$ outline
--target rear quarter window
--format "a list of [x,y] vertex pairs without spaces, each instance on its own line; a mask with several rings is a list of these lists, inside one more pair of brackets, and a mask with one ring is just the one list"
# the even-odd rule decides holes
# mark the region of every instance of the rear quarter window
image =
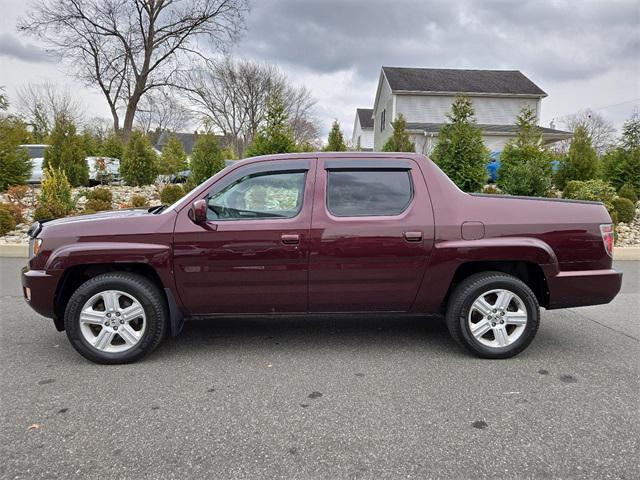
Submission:
[[331,214],[342,217],[365,216],[389,216],[398,215],[404,212],[411,202],[413,195],[413,187],[409,170],[392,170],[380,169],[374,170],[350,169],[327,170],[328,181],[327,186],[327,208]]

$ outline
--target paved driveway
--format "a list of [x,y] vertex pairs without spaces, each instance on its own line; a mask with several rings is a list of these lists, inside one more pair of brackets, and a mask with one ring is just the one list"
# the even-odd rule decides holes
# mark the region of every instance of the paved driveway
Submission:
[[136,365],[106,367],[90,364],[72,350],[64,335],[22,303],[18,281],[19,259],[0,259],[0,353],[2,425],[0,429],[0,477],[5,478],[258,478],[458,478],[640,478],[640,286],[640,262],[620,262],[615,266],[625,272],[623,292],[611,305],[544,313],[536,341],[518,358],[502,361],[479,360],[466,354],[454,344],[441,320],[393,318],[235,319],[188,323],[181,337],[167,341],[152,355]]

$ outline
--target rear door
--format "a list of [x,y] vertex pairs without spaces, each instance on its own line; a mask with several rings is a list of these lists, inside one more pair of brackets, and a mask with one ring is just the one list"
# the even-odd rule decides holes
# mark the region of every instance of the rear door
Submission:
[[433,244],[434,232],[432,207],[422,172],[414,159],[329,159],[318,159],[316,191],[311,232],[309,276],[309,310],[315,312],[376,311],[408,311],[413,303],[425,272],[425,266]]
[[206,196],[208,204],[208,221],[203,225],[196,225],[187,215],[187,208],[180,212],[176,225],[174,243],[174,266],[177,286],[181,299],[191,314],[307,312],[309,236],[315,167],[315,159],[260,161],[239,167],[216,182]]

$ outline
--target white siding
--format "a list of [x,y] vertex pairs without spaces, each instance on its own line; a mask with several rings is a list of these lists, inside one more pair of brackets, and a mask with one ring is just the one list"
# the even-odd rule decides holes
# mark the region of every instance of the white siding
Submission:
[[485,145],[489,151],[502,151],[507,142],[513,138],[513,136],[483,136],[483,141]]
[[[411,141],[414,142],[417,153],[421,153],[426,155],[430,155],[437,144],[438,140],[438,136],[426,136],[423,134],[414,133],[416,134],[410,134]],[[482,137],[484,144],[489,151],[502,151],[507,142],[514,137],[508,136],[486,135]]]
[[[539,115],[538,108],[540,103],[538,98],[487,97],[470,97],[474,105],[477,124],[489,124],[506,125],[515,124],[517,116],[524,106],[530,106]],[[446,121],[446,116],[450,111],[454,96],[424,95],[403,95],[397,95],[396,105],[397,109],[396,114],[402,113],[407,122],[434,123],[442,123]]]
[[352,143],[352,148],[355,149],[358,143],[358,137],[360,137],[360,147],[363,149],[373,149],[374,139],[374,134],[372,128],[362,129],[360,123],[357,113],[356,115],[352,137],[351,141]]
[[[391,134],[392,132],[391,122],[394,118],[393,107],[393,95],[386,79],[383,75],[382,80],[382,84],[378,101],[374,107],[374,151],[381,151],[384,144]],[[384,131],[381,131],[381,115],[383,110],[385,109],[386,123]]]

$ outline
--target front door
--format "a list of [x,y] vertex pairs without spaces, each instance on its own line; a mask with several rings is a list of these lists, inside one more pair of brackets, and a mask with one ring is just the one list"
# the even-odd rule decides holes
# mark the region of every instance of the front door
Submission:
[[315,160],[261,160],[235,168],[215,183],[207,195],[208,221],[202,225],[197,225],[188,217],[186,209],[181,212],[176,223],[174,243],[174,268],[179,295],[190,314],[307,312],[309,236],[315,167]]
[[409,311],[422,281],[434,238],[433,213],[424,177],[417,163],[411,159],[318,159],[316,191],[311,234],[309,285],[309,310],[316,312],[379,311]]

